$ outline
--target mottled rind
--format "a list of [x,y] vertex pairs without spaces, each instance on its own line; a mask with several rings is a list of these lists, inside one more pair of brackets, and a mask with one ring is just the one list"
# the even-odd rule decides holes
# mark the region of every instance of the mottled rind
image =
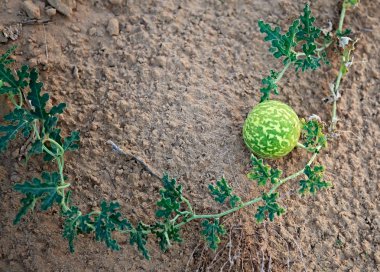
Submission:
[[261,103],[254,107],[246,119],[243,128],[243,137],[246,144],[253,153],[263,158],[276,158],[284,156],[291,152],[296,145],[300,136],[301,128],[301,123],[297,115],[292,108],[282,102],[273,100],[269,100]]

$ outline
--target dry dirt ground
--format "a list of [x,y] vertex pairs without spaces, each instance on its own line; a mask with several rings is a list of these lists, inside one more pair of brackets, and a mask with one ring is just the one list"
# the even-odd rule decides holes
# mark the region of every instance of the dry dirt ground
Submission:
[[[98,206],[101,199],[121,201],[124,213],[134,222],[139,219],[152,223],[160,182],[147,174],[139,164],[115,154],[105,142],[111,139],[126,150],[142,158],[158,172],[166,171],[179,179],[198,212],[215,212],[219,210],[207,193],[207,184],[224,175],[243,199],[257,196],[260,192],[256,185],[245,178],[250,155],[242,140],[241,130],[245,116],[258,101],[260,81],[270,69],[280,67],[280,63],[271,56],[256,25],[259,19],[285,26],[303,10],[303,1],[277,0],[273,1],[229,0],[224,1],[150,0],[122,0],[120,5],[98,0],[68,1],[75,7],[69,17],[58,14],[49,18],[45,11],[45,1],[33,1],[40,6],[42,20],[49,19],[46,24],[25,24],[17,41],[0,44],[0,52],[4,52],[11,44],[18,44],[15,60],[39,67],[46,91],[51,94],[54,103],[65,101],[69,106],[60,123],[65,130],[79,129],[82,135],[80,151],[68,154],[66,172],[73,184],[73,202],[84,210]],[[183,234],[185,243],[174,246],[168,253],[161,253],[155,243],[149,242],[152,260],[146,262],[123,237],[118,237],[124,248],[118,252],[110,251],[90,237],[80,237],[76,244],[76,254],[70,254],[66,242],[61,236],[61,221],[57,209],[29,214],[17,227],[11,224],[19,206],[20,195],[11,189],[15,183],[35,176],[46,168],[39,159],[34,159],[26,165],[18,160],[18,141],[14,142],[5,154],[0,155],[0,271],[182,271],[186,270],[231,271],[270,271],[380,271],[379,131],[380,43],[379,24],[380,6],[378,1],[363,1],[360,6],[347,14],[346,24],[360,35],[353,67],[341,85],[343,96],[338,106],[340,138],[330,143],[317,161],[327,167],[326,177],[335,186],[312,197],[301,197],[296,194],[296,180],[282,188],[281,204],[287,208],[287,213],[273,222],[257,225],[253,218],[255,208],[248,209],[227,220],[230,236],[224,238],[218,256],[204,248],[197,222],[186,225]],[[297,74],[291,70],[281,82],[281,94],[276,98],[289,104],[302,117],[317,114],[326,122],[330,119],[331,105],[321,102],[329,93],[328,84],[336,77],[338,60],[333,58],[332,67],[326,66],[314,73]],[[29,20],[18,0],[0,0],[0,26]],[[325,26],[330,19],[336,25],[339,15],[339,1],[320,0],[311,4],[319,26]],[[299,149],[284,158],[270,163],[282,167],[287,174],[296,171],[307,161],[307,154]],[[111,36],[107,29],[108,21],[115,17],[120,25],[119,35]],[[1,100],[1,114],[7,111],[6,104]]]

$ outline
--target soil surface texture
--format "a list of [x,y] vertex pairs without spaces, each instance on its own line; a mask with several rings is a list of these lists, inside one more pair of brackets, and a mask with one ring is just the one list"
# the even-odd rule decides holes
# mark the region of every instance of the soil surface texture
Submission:
[[[271,1],[257,0],[86,0],[38,1],[0,0],[0,33],[6,26],[16,28],[14,41],[0,38],[0,53],[4,53],[11,45],[18,45],[14,58],[17,65],[28,64],[39,69],[44,88],[52,97],[53,103],[66,102],[69,106],[59,120],[64,133],[78,129],[81,134],[81,149],[67,154],[65,173],[73,186],[72,203],[87,211],[99,207],[101,199],[121,202],[123,214],[134,223],[140,220],[151,224],[154,220],[155,204],[159,197],[160,181],[151,175],[137,161],[114,153],[106,141],[111,140],[124,150],[141,158],[157,173],[166,172],[177,178],[198,213],[219,212],[226,208],[215,204],[208,192],[208,184],[224,176],[230,181],[236,193],[246,201],[260,195],[263,189],[247,178],[250,154],[243,141],[242,128],[245,117],[260,98],[261,79],[268,75],[270,69],[279,69],[283,64],[272,56],[257,23],[260,18],[284,28],[303,11],[304,1],[276,0]],[[297,194],[298,180],[291,181],[281,188],[280,204],[286,208],[286,213],[272,222],[257,224],[254,218],[256,207],[251,207],[223,219],[227,232],[217,252],[208,251],[200,234],[199,222],[188,223],[182,233],[184,241],[163,254],[152,238],[147,244],[153,259],[147,262],[129,243],[126,236],[116,235],[123,248],[119,251],[111,251],[90,236],[80,235],[76,242],[76,253],[69,253],[67,241],[62,238],[62,222],[58,208],[30,213],[16,227],[12,222],[20,205],[21,195],[13,190],[14,184],[38,176],[41,172],[55,167],[35,158],[26,163],[18,158],[22,139],[14,140],[7,152],[0,154],[0,271],[370,271],[380,271],[380,185],[379,181],[380,97],[380,1],[363,1],[358,7],[347,12],[345,24],[361,37],[354,53],[354,63],[341,85],[342,96],[338,103],[338,138],[332,140],[316,161],[326,167],[325,178],[333,183],[333,187],[315,195],[302,197]],[[288,71],[280,82],[280,94],[274,98],[289,104],[301,118],[316,114],[327,123],[331,118],[331,105],[322,101],[330,94],[329,85],[336,77],[340,58],[332,57],[330,66],[324,66],[312,73]],[[330,20],[336,29],[341,5],[340,1],[312,1],[311,8],[318,26],[325,28]],[[310,157],[305,151],[297,148],[285,157],[267,162],[284,170],[284,175],[294,173],[303,167]],[[0,98],[0,119],[10,110],[4,98]]]

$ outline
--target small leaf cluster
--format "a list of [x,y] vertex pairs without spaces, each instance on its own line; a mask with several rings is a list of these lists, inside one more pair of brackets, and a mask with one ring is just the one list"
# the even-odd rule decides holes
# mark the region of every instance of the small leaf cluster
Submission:
[[0,95],[7,95],[14,104],[15,109],[4,117],[5,124],[0,125],[0,152],[5,150],[8,146],[11,140],[15,139],[18,134],[22,134],[24,138],[32,138],[32,142],[28,154],[29,157],[36,154],[45,153],[44,159],[48,161],[53,159],[55,154],[60,154],[64,152],[60,149],[58,145],[63,146],[64,151],[69,150],[74,150],[78,148],[79,132],[75,131],[69,136],[64,139],[61,135],[61,130],[57,126],[59,114],[63,113],[66,107],[66,103],[61,103],[48,110],[47,106],[50,96],[46,93],[42,94],[43,84],[38,81],[39,74],[36,68],[31,69],[25,65],[23,66],[14,73],[8,66],[12,61],[8,58],[15,48],[13,47],[0,58],[0,80],[2,83],[0,89]]
[[255,213],[255,217],[258,223],[264,222],[263,221],[267,218],[269,218],[271,222],[272,221],[274,220],[275,215],[279,216],[284,213],[285,213],[285,209],[282,207],[277,203],[277,199],[279,195],[278,193],[268,193],[270,194],[263,193],[262,198],[265,203],[263,206],[259,206],[256,215]]
[[[48,109],[47,107],[50,97],[47,93],[42,93],[43,84],[38,79],[39,75],[36,69],[31,69],[25,65],[14,72],[9,68],[9,64],[14,62],[9,58],[16,47],[12,47],[5,54],[0,57],[0,94],[7,96],[14,106],[12,111],[3,118],[4,122],[0,126],[0,152],[4,152],[11,142],[18,134],[28,140],[29,144],[25,155],[27,159],[34,155],[43,154],[45,160],[56,160],[63,168],[63,153],[68,150],[74,150],[79,148],[79,131],[73,131],[68,137],[61,137],[61,129],[57,127],[58,121],[58,115],[62,113],[66,107],[66,103],[61,103]],[[69,186],[64,177],[62,171],[49,173],[43,172],[40,178],[34,178],[21,184],[15,184],[15,190],[25,195],[21,200],[21,207],[15,218],[14,223],[18,223],[27,212],[34,209],[39,200],[41,203],[40,207],[43,211],[49,209],[55,203],[64,203],[65,195],[64,189]]]
[[213,196],[214,200],[222,204],[226,201],[227,198],[229,198],[229,204],[232,208],[236,207],[241,200],[237,195],[233,194],[232,193],[233,189],[232,188],[224,177],[221,177],[223,178],[215,183],[217,184],[210,184],[209,186],[210,194]]
[[[288,29],[283,35],[281,32],[281,28],[277,26],[273,28],[267,23],[259,19],[258,25],[261,33],[266,34],[264,41],[270,42],[271,46],[269,50],[275,58],[283,58],[283,64],[286,65],[283,71],[279,72],[271,70],[269,75],[262,80],[263,87],[259,90],[262,93],[261,102],[269,99],[271,93],[278,94],[278,87],[277,83],[288,66],[292,64],[295,66],[296,71],[300,70],[304,71],[317,69],[320,65],[321,60],[326,62],[326,52],[324,52],[324,47],[317,48],[317,40],[323,36],[322,30],[313,25],[315,21],[315,17],[312,16],[310,8],[308,4],[306,4],[302,15],[298,18],[294,20]],[[331,43],[331,38],[329,34],[326,34],[323,38],[323,44],[325,45]]]
[[69,184],[64,183],[61,185],[60,175],[56,172],[50,173],[44,171],[41,175],[42,181],[38,178],[34,178],[30,181],[25,181],[24,183],[15,185],[14,188],[17,191],[24,194],[25,196],[21,201],[22,206],[16,216],[14,223],[15,224],[19,223],[22,217],[30,210],[34,209],[36,202],[39,201],[41,202],[40,207],[42,211],[46,211],[56,203],[60,203],[62,200],[62,196],[59,189],[68,185]]
[[[146,245],[150,236],[154,237],[162,251],[166,251],[175,243],[182,243],[181,227],[193,220],[202,219],[201,234],[210,248],[215,251],[220,243],[220,237],[226,234],[225,228],[220,222],[222,217],[255,203],[261,202],[255,215],[257,221],[272,220],[286,211],[278,204],[279,193],[275,191],[284,182],[301,174],[302,170],[281,180],[282,171],[271,167],[253,155],[251,157],[252,168],[247,176],[252,180],[257,180],[258,185],[263,186],[269,183],[274,186],[268,193],[263,192],[262,196],[243,203],[233,192],[232,187],[224,177],[208,186],[211,195],[215,201],[221,204],[229,203],[229,210],[216,214],[196,214],[189,201],[184,195],[182,185],[165,173],[161,180],[162,184],[154,220],[150,225],[140,221],[135,222],[124,217],[120,211],[121,207],[117,201],[101,201],[99,208],[86,213],[70,203],[70,184],[64,174],[64,156],[66,152],[79,149],[79,131],[74,131],[65,137],[61,135],[61,130],[58,126],[59,122],[59,115],[63,113],[66,107],[65,102],[48,108],[50,95],[42,92],[43,85],[39,80],[38,70],[24,66],[13,72],[8,66],[14,61],[9,57],[16,48],[13,47],[0,57],[0,95],[5,95],[13,105],[13,110],[2,119],[4,120],[0,125],[0,152],[8,148],[11,141],[21,135],[28,144],[26,158],[42,154],[44,161],[57,163],[58,171],[40,173],[40,177],[34,177],[14,186],[15,190],[23,195],[21,206],[14,220],[15,224],[19,223],[26,214],[37,207],[44,212],[55,206],[59,208],[63,221],[63,238],[68,241],[70,251],[74,253],[76,240],[80,234],[87,234],[113,250],[119,250],[121,246],[116,238],[116,233],[129,235],[128,240],[146,259],[151,259]],[[259,20],[260,31],[266,34],[265,40],[271,43],[271,51],[276,58],[282,58],[286,68],[292,63],[297,70],[316,69],[323,58],[322,49],[317,47],[317,41],[322,32],[312,24],[315,20],[306,4],[303,14],[293,22],[286,33],[282,35],[279,26],[272,29],[270,25]],[[312,159],[303,170],[307,178],[300,181],[300,194],[314,193],[331,185],[323,179],[324,168],[320,166],[311,167]],[[326,138],[323,134],[322,125],[315,120],[311,120],[303,125],[303,135],[304,145],[315,153],[326,144]],[[271,92],[278,94],[277,82],[282,76],[284,71],[278,72],[271,70],[270,75],[263,79],[262,100],[268,99]],[[344,0],[347,5],[359,0]],[[328,37],[323,41],[328,42]]]
[[327,139],[323,132],[323,124],[319,121],[315,119],[312,119],[306,122],[303,122],[302,131],[302,141],[304,145],[309,151],[314,152],[319,152],[320,147],[326,147],[327,145]]
[[95,240],[106,243],[105,244],[110,248],[114,250],[119,250],[120,246],[116,240],[112,236],[113,231],[117,230],[118,231],[131,230],[133,225],[126,219],[122,219],[121,213],[119,211],[120,205],[116,202],[107,203],[106,201],[102,201],[101,203],[99,212],[94,212],[84,215],[80,211],[77,206],[71,206],[69,210],[63,212],[63,216],[66,218],[64,222],[63,231],[63,237],[67,239],[69,243],[70,252],[74,252],[74,241],[78,234],[83,233],[88,234],[94,232],[95,236]]
[[174,213],[180,213],[180,208],[183,201],[182,190],[182,186],[176,184],[176,180],[171,178],[166,174],[165,174],[162,179],[163,188],[160,191],[161,199],[156,203],[159,208],[156,212],[156,216],[160,218],[162,217],[168,218]]
[[319,165],[315,166],[313,168],[308,165],[305,168],[304,173],[308,178],[309,179],[301,180],[300,183],[300,187],[299,191],[302,195],[303,194],[309,193],[314,194],[318,191],[324,188],[327,188],[331,186],[331,183],[327,182],[328,181],[323,180],[324,167]]
[[247,175],[247,177],[251,180],[257,180],[258,185],[262,186],[266,185],[269,180],[271,184],[276,184],[279,180],[283,172],[279,169],[275,169],[271,168],[268,164],[264,164],[263,159],[259,159],[255,156],[252,153],[251,158],[251,163],[252,167],[250,171]]
[[224,226],[220,224],[219,219],[217,218],[212,221],[208,220],[203,220],[202,225],[203,229],[201,233],[204,237],[210,249],[214,251],[217,249],[220,242],[220,237],[221,235],[225,235],[226,233]]

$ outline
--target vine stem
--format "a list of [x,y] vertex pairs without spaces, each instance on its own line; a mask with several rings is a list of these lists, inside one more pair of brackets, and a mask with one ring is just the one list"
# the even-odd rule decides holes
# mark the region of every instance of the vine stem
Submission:
[[188,199],[182,196],[181,199],[185,202],[189,209],[191,213],[194,213],[192,207],[192,206]]
[[[63,147],[56,141],[53,139],[49,138],[45,138],[42,142],[42,149],[51,156],[55,158],[59,170],[60,182],[60,186],[56,189],[58,189],[62,198],[61,201],[61,206],[63,211],[66,212],[72,209],[66,205],[66,198],[65,189],[69,187],[70,187],[70,183],[65,183],[64,173],[63,175],[64,167],[64,155],[65,151]],[[58,154],[54,154],[44,143],[49,142],[55,145],[59,151],[59,153]],[[37,125],[37,121],[33,123],[33,127],[34,135],[36,135],[37,139],[41,140],[41,138]]]
[[[173,227],[178,228],[193,220],[200,219],[204,219],[219,218],[227,215],[254,204],[263,200],[262,197],[257,197],[242,204],[238,206],[223,212],[215,214],[202,214],[200,215],[194,214],[189,218],[182,222],[181,222]],[[316,147],[316,151],[305,166],[304,168],[293,174],[286,177],[286,178],[282,179],[272,187],[268,194],[271,194],[275,192],[278,188],[289,180],[293,179],[304,173],[304,170],[306,166],[310,166],[316,158],[320,149],[323,147],[321,146]]]
[[[338,76],[337,77],[335,84],[333,88],[331,88],[333,100],[333,104],[331,117],[331,121],[329,129],[330,132],[334,132],[336,128],[336,124],[338,120],[337,115],[337,103],[339,91],[340,84],[343,76],[343,69],[342,69],[345,64],[344,61],[344,56],[342,56],[341,61],[342,59],[341,63]],[[336,32],[337,33],[342,33],[344,20],[346,12],[346,7],[344,3],[343,2],[339,22],[338,28]]]
[[283,76],[286,70],[290,67],[291,63],[290,60],[284,67],[280,73],[278,75],[274,83],[277,83]]
[[[278,83],[282,78],[287,69],[289,68],[292,63],[290,60],[283,68],[279,74],[274,82],[274,83]],[[331,41],[323,46],[316,49],[317,53],[318,52],[322,51],[329,47],[332,43]],[[295,52],[296,54],[296,58],[300,57],[305,56],[305,53],[301,52]]]
[[345,18],[346,8],[344,4],[342,6],[341,15],[340,13],[340,18],[339,22],[338,29],[337,31],[341,33],[343,28],[344,18]]
[[297,142],[297,147],[302,148],[308,151],[309,151],[307,147],[301,143],[299,142]]

